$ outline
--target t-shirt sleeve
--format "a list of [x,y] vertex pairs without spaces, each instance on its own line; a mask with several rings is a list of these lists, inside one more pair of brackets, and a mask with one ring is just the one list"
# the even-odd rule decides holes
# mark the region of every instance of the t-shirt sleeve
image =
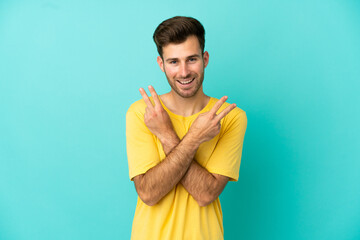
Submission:
[[129,109],[126,115],[126,141],[127,153],[129,169],[129,176],[131,180],[136,176],[144,173],[156,165],[160,162],[159,154],[156,145],[155,141],[154,136],[146,126],[144,122],[144,117],[145,107],[137,102],[136,101]]
[[245,134],[247,125],[247,119],[246,114],[242,109],[236,108],[225,117],[222,123],[222,130],[217,144],[215,148],[206,165],[206,169],[210,172],[226,176],[230,178],[230,181],[237,181],[239,177],[240,164],[241,160],[243,144]]

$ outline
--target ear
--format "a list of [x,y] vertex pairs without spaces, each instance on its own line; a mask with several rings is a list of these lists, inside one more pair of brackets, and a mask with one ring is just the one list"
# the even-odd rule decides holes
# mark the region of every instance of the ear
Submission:
[[161,70],[164,72],[164,69],[163,60],[159,55],[157,58],[157,62]]
[[209,60],[209,54],[206,50],[203,54],[204,67],[205,69],[208,64]]

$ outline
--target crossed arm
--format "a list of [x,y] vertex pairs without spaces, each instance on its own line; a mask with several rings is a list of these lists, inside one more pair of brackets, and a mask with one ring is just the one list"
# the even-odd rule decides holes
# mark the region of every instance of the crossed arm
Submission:
[[[221,193],[225,187],[229,179],[228,177],[222,175],[211,173],[204,168],[193,159],[188,168],[186,172],[180,181],[180,182],[184,187],[193,197],[197,201],[200,206],[205,206],[209,204],[217,198]],[[167,155],[180,143],[180,139],[176,136],[171,136],[171,140],[165,143],[162,143],[165,154]]]
[[221,98],[210,111],[199,115],[184,138],[181,141],[176,134],[172,126],[171,121],[167,113],[163,108],[161,104],[158,96],[153,88],[148,87],[154,100],[155,105],[154,107],[144,90],[140,88],[140,92],[144,100],[147,105],[144,117],[145,124],[153,134],[157,136],[162,144],[166,157],[163,161],[143,174],[134,177],[135,186],[139,196],[145,203],[151,206],[156,204],[160,200],[179,183],[193,196],[200,206],[206,206],[216,199],[220,194],[228,181],[229,177],[211,173],[197,163],[194,159],[195,154],[200,144],[210,140],[218,134],[220,130],[220,120],[236,107],[235,103],[230,105],[217,115],[215,114],[228,97]]

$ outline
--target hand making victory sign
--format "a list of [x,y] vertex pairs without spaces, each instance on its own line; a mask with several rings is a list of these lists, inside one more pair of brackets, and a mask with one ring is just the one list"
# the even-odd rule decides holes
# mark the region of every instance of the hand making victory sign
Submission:
[[149,90],[152,96],[155,105],[153,105],[144,89],[142,88],[139,89],[141,95],[147,106],[145,110],[144,120],[145,124],[152,133],[159,138],[161,142],[164,142],[166,137],[171,136],[174,132],[172,124],[169,116],[161,104],[160,100],[155,90],[152,86],[148,86]]
[[196,136],[200,143],[208,141],[215,137],[220,131],[221,126],[220,122],[222,118],[223,118],[232,110],[236,107],[236,104],[231,104],[227,107],[221,112],[217,115],[216,113],[221,107],[225,102],[227,100],[227,96],[223,96],[219,101],[215,103],[213,107],[210,111],[200,114],[196,119],[191,126],[188,134],[193,134],[193,136]]
[[[166,141],[165,137],[173,136],[174,132],[172,124],[169,116],[161,104],[159,97],[155,90],[152,86],[149,86],[149,90],[153,98],[154,106],[143,88],[140,88],[139,90],[147,106],[145,110],[144,121],[149,130],[156,136],[159,138],[162,143]],[[236,107],[236,104],[231,104],[218,114],[216,114],[217,112],[225,102],[228,97],[224,95],[213,107],[210,111],[200,114],[193,123],[187,135],[190,135],[198,140],[199,144],[210,140],[216,136],[220,131],[221,126],[220,123],[221,119],[225,117],[228,113]]]

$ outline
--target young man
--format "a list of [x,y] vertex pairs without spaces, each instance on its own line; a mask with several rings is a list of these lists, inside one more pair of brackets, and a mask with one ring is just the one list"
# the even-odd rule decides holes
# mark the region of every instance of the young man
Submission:
[[238,180],[243,141],[247,123],[246,113],[234,104],[226,104],[227,96],[223,97],[219,100],[205,95],[203,91],[204,70],[209,60],[209,52],[204,52],[205,32],[203,26],[195,18],[181,17],[175,17],[162,22],[156,29],[153,37],[159,53],[157,61],[161,69],[165,74],[171,88],[170,92],[159,96],[153,87],[149,86],[151,97],[147,95],[144,89],[140,88],[142,99],[132,104],[129,109],[126,116],[126,123],[127,149],[130,179],[133,180],[139,197],[133,222],[132,239],[149,239],[153,240],[162,239],[170,240],[175,239],[217,239],[223,239],[222,213],[219,198],[220,194],[229,180],[234,181]]

